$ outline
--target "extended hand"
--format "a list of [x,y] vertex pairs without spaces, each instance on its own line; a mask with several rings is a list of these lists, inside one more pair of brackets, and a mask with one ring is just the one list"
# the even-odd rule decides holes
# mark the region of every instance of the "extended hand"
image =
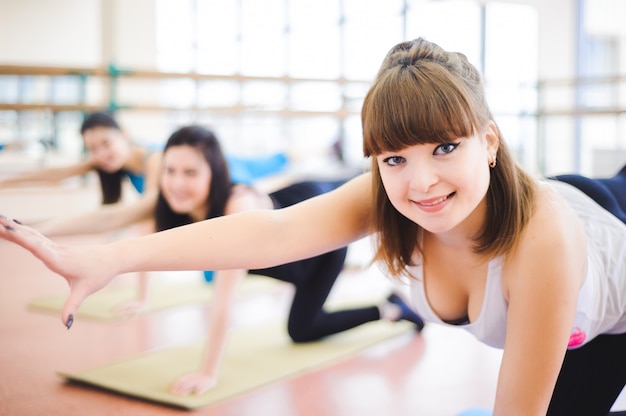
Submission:
[[192,373],[179,377],[173,384],[170,390],[173,394],[180,395],[187,395],[194,394],[199,395],[204,393],[215,387],[217,385],[217,381],[216,377],[207,375],[202,373]]
[[60,275],[67,281],[70,288],[70,293],[63,307],[62,314],[62,321],[69,328],[72,324],[74,315],[86,297],[104,287],[116,274],[114,270],[115,266],[111,260],[107,260],[105,246],[63,246],[52,241],[37,231],[18,222],[0,215],[0,238],[13,242],[23,247],[39,259],[52,271]]

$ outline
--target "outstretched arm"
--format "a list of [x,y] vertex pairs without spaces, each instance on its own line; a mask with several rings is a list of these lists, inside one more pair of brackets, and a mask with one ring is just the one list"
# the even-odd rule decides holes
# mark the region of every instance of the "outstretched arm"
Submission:
[[196,223],[141,237],[119,241],[104,245],[82,246],[65,246],[52,242],[34,230],[0,217],[0,237],[19,244],[41,260],[48,268],[64,277],[70,285],[71,293],[62,311],[62,319],[66,323],[87,296],[105,286],[118,274],[135,271],[256,269],[263,268],[307,258],[342,247],[368,234],[371,197],[370,174],[363,174],[336,190],[283,209],[250,211]]
[[93,170],[92,162],[88,160],[77,164],[63,167],[41,169],[30,172],[26,172],[1,180],[0,181],[0,189],[15,187],[28,184],[54,183],[74,176],[85,174]]
[[94,211],[82,214],[48,220],[33,226],[43,234],[49,237],[67,235],[89,234],[107,232],[115,230],[135,224],[152,218],[153,213],[156,205],[158,194],[152,193],[132,204],[115,204],[101,207]]

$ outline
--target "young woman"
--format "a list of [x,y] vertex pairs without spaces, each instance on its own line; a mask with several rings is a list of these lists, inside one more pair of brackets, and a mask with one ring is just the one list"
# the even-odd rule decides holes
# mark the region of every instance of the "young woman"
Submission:
[[[362,105],[364,154],[372,159],[372,171],[354,179],[338,189],[284,209],[250,211],[181,227],[139,238],[93,247],[61,246],[50,241],[33,230],[6,219],[0,220],[0,236],[24,246],[72,285],[61,317],[67,325],[85,297],[107,284],[117,273],[146,270],[262,268],[324,253],[374,232],[378,242],[375,257],[392,277],[405,279],[411,283],[413,304],[424,320],[465,329],[487,344],[504,349],[494,405],[494,415],[606,415],[626,380],[626,225],[573,186],[559,182],[538,181],[516,164],[487,106],[480,75],[462,54],[448,52],[422,38],[394,46],[386,57]],[[592,366],[603,363],[599,372]]]
[[[337,188],[344,181],[312,181],[295,183],[268,195],[246,185],[234,184],[231,180],[227,163],[217,139],[211,131],[199,126],[188,126],[175,131],[168,140],[163,153],[163,164],[158,195],[149,195],[135,203],[103,208],[95,212],[49,222],[37,228],[47,236],[102,232],[153,219],[155,230],[160,231],[208,219],[250,210],[273,210],[288,206]],[[323,306],[344,264],[347,248],[342,247],[317,256],[267,268],[257,268],[251,272],[292,283],[296,288],[288,320],[288,332],[293,342],[309,342],[379,319],[398,320],[407,319],[416,323],[418,331],[422,329],[423,321],[408,308],[397,294],[390,295],[387,301],[380,305],[326,313]],[[219,364],[228,325],[230,311],[236,286],[249,272],[245,269],[218,271],[215,278],[215,306],[212,313],[208,347],[201,369],[196,373],[183,377],[174,384],[173,391],[180,394],[205,392],[217,382]],[[147,296],[146,280],[141,283],[139,303],[130,307],[139,307],[145,303]]]
[[158,184],[158,174],[160,165],[161,153],[151,151],[143,147],[131,143],[114,118],[107,113],[100,112],[89,115],[83,122],[80,131],[89,156],[83,161],[72,165],[55,168],[49,168],[21,174],[0,181],[0,189],[18,186],[30,183],[44,183],[57,182],[71,177],[85,174],[94,171],[98,174],[101,186],[103,204],[112,204],[120,201],[123,181],[127,177],[139,193],[156,191]]

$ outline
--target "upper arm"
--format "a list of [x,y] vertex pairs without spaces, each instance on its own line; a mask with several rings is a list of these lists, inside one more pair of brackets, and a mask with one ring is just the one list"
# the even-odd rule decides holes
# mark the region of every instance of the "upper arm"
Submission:
[[566,212],[550,207],[537,215],[528,226],[523,239],[506,268],[507,277],[505,290],[509,301],[506,339],[497,392],[496,410],[508,415],[521,414],[545,414],[564,358],[575,313],[580,288],[584,280],[586,267],[585,239],[583,230],[574,214],[564,207]]
[[[289,247],[280,251],[289,256],[290,261],[296,258],[307,258],[342,247],[366,235],[369,229],[369,219],[371,199],[371,180],[369,174],[364,174],[354,179],[334,190],[281,209],[271,210],[264,210],[271,219],[267,224],[271,224],[266,232],[259,222],[257,229],[263,234],[268,247]],[[226,208],[226,215],[259,208],[248,197],[230,198]]]
[[281,229],[282,237],[291,240],[295,243],[303,241],[317,242],[322,248],[322,252],[342,247],[368,234],[369,230],[372,198],[371,183],[371,174],[367,173],[355,178],[338,188],[332,191],[310,199],[298,204],[281,209]]
[[159,188],[161,171],[162,156],[162,152],[153,152],[148,158],[146,162],[144,177],[145,177],[144,194],[146,195],[152,192],[158,192]]
[[76,164],[59,167],[46,168],[22,173],[14,177],[9,178],[3,181],[4,184],[11,185],[26,184],[30,182],[54,182],[59,181],[87,173],[94,169],[91,161],[87,160]]

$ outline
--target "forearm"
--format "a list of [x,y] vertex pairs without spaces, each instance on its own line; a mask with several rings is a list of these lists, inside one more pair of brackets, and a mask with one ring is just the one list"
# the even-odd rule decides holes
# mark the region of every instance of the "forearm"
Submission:
[[116,260],[121,272],[172,270],[219,270],[264,268],[314,256],[343,246],[361,236],[356,233],[347,235],[338,231],[320,230],[321,224],[302,227],[301,221],[296,224],[283,218],[278,211],[258,210],[218,218],[175,228],[139,238],[119,241],[111,246],[110,258]]
[[207,344],[202,363],[199,371],[206,376],[217,379],[224,352],[230,325],[231,313],[233,306],[236,290],[240,282],[244,279],[247,274],[247,270],[230,270],[216,273],[214,282],[215,288],[215,301],[210,309],[209,328],[207,340]]
[[[141,222],[152,218],[154,207],[156,203],[156,195],[152,195],[133,204],[117,204],[103,207],[97,210],[82,214],[53,219],[34,225],[37,230],[48,237],[70,235],[91,234],[109,232]],[[149,227],[150,232],[154,232],[154,226],[152,223]]]
[[95,216],[90,213],[70,217],[56,218],[32,225],[36,229],[46,236],[51,237],[73,235],[90,234],[101,233],[114,230],[105,215]]
[[87,173],[92,169],[90,162],[82,162],[78,164],[64,167],[40,169],[36,170],[23,172],[11,177],[1,180],[0,181],[0,188],[9,188],[27,184],[46,183],[52,183],[61,181],[70,177]]

